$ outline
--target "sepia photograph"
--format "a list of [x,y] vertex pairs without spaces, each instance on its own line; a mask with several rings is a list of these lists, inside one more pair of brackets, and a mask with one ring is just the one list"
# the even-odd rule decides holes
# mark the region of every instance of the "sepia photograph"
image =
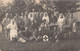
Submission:
[[78,0],[0,0],[0,51],[80,51],[80,1]]

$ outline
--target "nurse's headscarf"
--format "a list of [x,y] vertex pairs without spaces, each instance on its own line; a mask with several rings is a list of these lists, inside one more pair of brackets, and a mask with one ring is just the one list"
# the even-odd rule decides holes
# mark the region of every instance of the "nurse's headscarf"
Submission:
[[47,17],[48,15],[47,11],[46,13],[45,11],[43,17]]
[[59,18],[65,18],[63,14],[61,13],[59,16]]
[[10,23],[12,25],[16,25],[16,23],[14,19],[12,19]]

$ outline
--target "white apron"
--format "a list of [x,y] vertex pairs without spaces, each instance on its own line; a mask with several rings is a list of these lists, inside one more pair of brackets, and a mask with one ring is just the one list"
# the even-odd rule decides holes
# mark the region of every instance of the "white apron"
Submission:
[[16,38],[14,37],[18,37],[18,35],[17,30],[15,25],[11,25],[10,36]]
[[13,37],[14,38],[18,37],[17,26],[15,22],[15,24],[11,24],[11,23],[6,27],[10,29],[10,38],[11,42]]
[[73,23],[73,32],[76,32],[76,23]]
[[57,22],[57,23],[59,26],[59,27],[63,26],[65,18],[61,18],[63,19],[59,18]]

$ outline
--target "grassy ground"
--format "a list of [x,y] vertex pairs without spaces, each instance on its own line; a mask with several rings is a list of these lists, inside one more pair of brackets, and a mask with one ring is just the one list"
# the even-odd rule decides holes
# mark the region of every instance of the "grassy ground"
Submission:
[[62,40],[57,43],[51,42],[29,42],[22,44],[24,43],[16,42],[10,42],[7,40],[6,39],[5,35],[6,34],[2,33],[0,35],[0,49],[3,51],[79,51],[80,47],[80,40],[79,39],[71,40],[63,40],[65,41]]

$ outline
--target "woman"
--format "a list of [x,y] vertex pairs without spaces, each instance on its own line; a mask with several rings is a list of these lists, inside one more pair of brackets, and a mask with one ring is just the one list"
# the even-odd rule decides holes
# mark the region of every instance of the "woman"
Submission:
[[10,29],[10,41],[14,40],[12,39],[14,38],[18,38],[18,34],[17,30],[18,30],[16,23],[14,20],[11,20],[10,24],[8,25],[7,26],[8,29]]
[[45,20],[46,20],[46,23],[49,23],[49,17],[47,12],[45,12],[43,18],[42,17],[42,21]]
[[56,44],[59,40],[58,37],[61,32],[62,34],[63,28],[64,23],[65,25],[65,18],[63,14],[61,13],[59,16],[57,23],[58,24],[59,32],[60,33],[55,36],[56,42],[55,42]]
[[60,33],[62,32],[63,26],[65,23],[65,18],[63,14],[61,13],[59,16],[57,23],[58,24]]

